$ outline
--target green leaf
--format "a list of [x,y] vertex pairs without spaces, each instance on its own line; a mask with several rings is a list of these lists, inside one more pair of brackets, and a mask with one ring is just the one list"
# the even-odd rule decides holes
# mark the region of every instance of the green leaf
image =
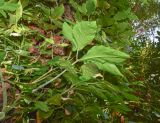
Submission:
[[63,25],[63,31],[62,29],[63,34],[67,40],[68,38],[69,42],[70,40],[73,46],[71,47],[76,47],[76,44],[73,37],[72,31],[72,27],[70,26],[65,22]]
[[42,111],[38,111],[40,116],[40,118],[45,119],[49,118],[52,114],[54,110],[55,109],[51,109],[47,112]]
[[129,18],[128,17],[128,14],[127,16],[125,11],[121,11],[123,12],[118,12],[114,17],[115,20],[118,21],[125,19]]
[[45,38],[45,42],[52,44],[54,44],[54,40],[50,38]]
[[123,94],[125,97],[126,98],[129,100],[134,101],[138,101],[140,99],[138,97],[132,94],[126,93]]
[[29,5],[29,0],[21,0],[21,3],[23,7],[24,8]]
[[127,59],[131,57],[127,54],[123,52],[113,49],[109,47],[101,46],[95,46],[89,50],[87,54],[83,56],[80,60],[85,61],[93,61],[100,62],[104,64],[106,62],[108,62],[118,64],[123,62]]
[[4,4],[0,6],[0,9],[8,11],[14,11],[20,6],[18,4],[14,3],[5,2]]
[[0,112],[0,120],[4,119],[5,117],[5,112]]
[[72,64],[69,60],[61,59],[57,62],[57,65],[67,70],[68,71],[73,72],[71,73],[76,73],[76,72],[73,65]]
[[85,64],[81,66],[82,76],[83,77],[87,78],[91,78],[95,76],[95,75],[99,73],[98,69],[95,64],[89,63],[87,64]]
[[81,83],[81,80],[80,80],[78,75],[75,73],[68,71],[70,72],[66,72],[63,76],[68,82],[74,84],[75,85],[79,84],[80,81]]
[[0,62],[2,62],[5,56],[5,52],[0,51]]
[[92,62],[95,63],[97,65],[100,70],[106,71],[114,75],[123,76],[121,72],[119,70],[116,65],[111,63],[105,62],[104,64],[97,62]]
[[54,105],[60,106],[61,104],[61,95],[59,94],[57,94],[48,99],[47,100],[48,103]]
[[97,0],[88,0],[86,3],[87,14],[89,14],[89,15],[93,13],[95,11],[97,4]]
[[16,23],[19,21],[22,16],[23,10],[23,8],[20,0],[18,3],[19,6],[16,10]]
[[[17,3],[18,7],[16,9],[16,14],[10,14],[10,18],[9,23],[11,27],[12,25],[12,27],[15,32],[19,32],[20,33],[21,32],[17,26],[18,21],[19,21],[22,16],[23,10],[23,8],[20,1]],[[13,27],[13,25],[14,25],[14,26]]]
[[51,60],[48,61],[48,64],[52,66],[54,66],[59,62],[60,58],[61,57],[57,56],[55,57]]
[[49,111],[49,108],[46,102],[37,101],[36,103],[35,101],[35,108],[42,111],[46,112]]
[[63,34],[65,37],[66,38],[70,41],[71,41],[72,45],[72,50],[74,51],[78,50],[77,51],[81,50],[87,45],[90,43],[91,43],[95,36],[97,29],[96,21],[82,21],[77,23],[76,23],[72,29],[67,23],[64,23],[63,26]]
[[120,21],[123,20],[128,19],[132,20],[137,19],[137,16],[131,12],[131,9],[126,9],[128,10],[120,11],[114,16],[114,18],[116,21]]
[[130,109],[124,104],[116,104],[118,105],[113,105],[109,108],[111,108],[115,110],[120,112],[124,112],[131,111],[131,109]]
[[55,8],[53,12],[53,18],[55,19],[59,18],[63,15],[64,11],[64,6],[62,4],[61,6],[55,7]]
[[130,83],[130,85],[134,85],[138,86],[145,87],[145,85],[143,81],[137,81]]
[[110,4],[105,0],[98,0],[97,3],[98,7],[102,9],[109,9],[110,8]]
[[7,14],[4,12],[6,11],[0,10],[0,14],[3,15],[4,18],[7,18]]
[[102,46],[95,46],[89,50],[87,54],[83,56],[80,60],[85,61],[91,62],[97,65],[97,67],[101,70],[106,71],[114,75],[116,75],[123,76],[116,66],[115,64],[119,64],[126,60],[128,57],[129,59],[129,55],[126,54],[122,52],[108,47]]
[[94,86],[90,85],[87,89],[89,89],[87,90],[98,98],[100,98],[104,100],[108,99],[107,98],[105,94],[104,94],[102,89],[98,88],[97,88]]
[[78,8],[79,12],[80,12],[85,15],[87,13],[86,4],[87,3],[83,3],[82,6],[78,6]]
[[0,7],[4,5],[5,1],[3,0],[1,0],[0,3]]

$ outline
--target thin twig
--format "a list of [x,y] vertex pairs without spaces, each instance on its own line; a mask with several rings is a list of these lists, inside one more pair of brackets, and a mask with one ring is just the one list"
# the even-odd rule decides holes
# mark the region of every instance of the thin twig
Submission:
[[41,85],[36,88],[37,89],[32,90],[32,94],[33,93],[44,87],[52,82],[58,78],[66,72],[68,70],[65,70],[63,71],[55,77],[52,79]]
[[[39,86],[35,89],[32,90],[32,94],[33,93],[39,90],[40,89],[41,89],[47,85],[51,83],[55,80],[57,79],[64,74],[67,70],[66,69],[62,71],[62,72],[52,79]],[[80,61],[78,60],[76,60],[72,65],[76,64],[76,63]]]
[[53,71],[53,69],[50,69],[49,71],[45,73],[41,76],[32,82],[30,83],[32,84],[36,84],[34,83],[40,82],[38,81],[43,79],[41,78],[43,78],[49,74],[49,73]]

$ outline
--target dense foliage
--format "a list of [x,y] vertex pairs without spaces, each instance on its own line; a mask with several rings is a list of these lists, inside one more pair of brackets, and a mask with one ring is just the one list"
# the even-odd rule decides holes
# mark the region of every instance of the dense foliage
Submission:
[[[154,70],[148,72],[144,65],[150,65],[150,61],[143,65],[143,60],[146,60],[144,56],[151,57],[156,57],[159,52],[158,44],[154,45],[157,49],[151,55],[146,53],[148,47],[146,47],[140,43],[133,43],[133,38],[136,33],[134,29],[134,25],[150,17],[150,13],[142,18],[138,11],[142,11],[149,3],[145,0],[68,0],[0,0],[0,62],[1,96],[2,111],[0,113],[0,118],[2,122],[21,123],[28,123],[33,122],[42,123],[95,123],[122,122],[145,121],[158,122],[159,115],[159,111],[154,108],[158,105],[153,104],[153,109],[147,110],[151,101],[150,96],[146,101],[145,98],[151,94],[147,87],[152,87],[152,85],[147,84],[150,80],[145,75],[152,75]],[[153,111],[150,119],[145,117],[145,113],[149,113]],[[155,96],[156,104],[159,102],[157,94]],[[144,54],[140,54],[140,50],[144,50]],[[133,58],[141,55],[141,58]],[[160,80],[154,79],[157,83]],[[158,87],[155,93],[158,94]]]

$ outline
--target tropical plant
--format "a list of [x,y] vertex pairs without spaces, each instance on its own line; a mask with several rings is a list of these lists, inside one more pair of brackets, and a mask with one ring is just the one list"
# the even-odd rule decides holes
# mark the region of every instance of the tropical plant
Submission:
[[[131,40],[134,34],[132,23],[134,20],[138,20],[137,16],[132,12],[132,7],[136,1],[120,0],[68,0],[48,0],[44,1],[32,0],[0,0],[0,61],[1,65],[0,72],[0,76],[2,85],[3,99],[2,111],[0,113],[0,119],[4,122],[27,123],[32,122],[43,123],[70,123],[75,122],[84,123],[105,122],[103,123],[114,122],[119,122],[124,123],[124,120],[129,121],[127,118],[127,113],[132,111],[132,104],[136,105],[142,100],[135,95],[136,89],[144,87],[142,82],[135,80],[130,70],[132,62],[130,59],[128,46],[131,44]],[[141,4],[146,3],[143,0]]]

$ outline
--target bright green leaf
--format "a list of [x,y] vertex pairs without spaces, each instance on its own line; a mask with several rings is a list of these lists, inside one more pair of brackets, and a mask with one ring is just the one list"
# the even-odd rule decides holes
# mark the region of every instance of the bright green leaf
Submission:
[[121,72],[119,70],[116,65],[111,63],[105,62],[104,64],[97,62],[92,62],[95,63],[98,67],[99,69],[110,73],[114,75],[123,76]]
[[18,4],[6,2],[1,6],[0,5],[0,9],[8,11],[14,11],[20,6]]
[[80,60],[84,61],[88,61],[93,63],[97,65],[97,67],[101,70],[106,71],[114,75],[116,75],[123,76],[115,64],[119,64],[126,60],[128,57],[129,59],[129,55],[126,54],[122,52],[108,47],[102,46],[95,46],[89,50],[87,54],[83,56]]
[[108,62],[112,63],[116,63],[116,64],[124,62],[126,59],[130,58],[129,55],[123,52],[113,49],[109,47],[101,46],[95,46],[89,50],[87,54],[82,57],[81,60],[86,61],[96,61],[96,62],[98,61],[102,63]]
[[82,14],[86,14],[87,13],[86,4],[84,3],[83,2],[82,6],[78,6],[79,13],[80,11]]
[[66,38],[70,41],[71,41],[71,42],[74,48],[75,46],[76,48],[76,42],[74,40],[72,32],[72,27],[70,26],[65,22],[63,25],[63,31],[62,29],[63,34],[65,37]]
[[0,7],[4,5],[5,1],[3,0],[1,0],[0,3]]
[[50,38],[45,38],[45,42],[52,44],[54,44],[54,40]]
[[63,34],[65,37],[66,38],[70,41],[71,41],[72,45],[72,50],[74,51],[78,50],[78,51],[83,49],[84,47],[90,43],[91,43],[95,36],[97,30],[97,26],[95,21],[81,21],[83,22],[79,22],[74,25],[73,29],[66,23],[63,24]]
[[18,3],[19,6],[16,10],[16,23],[19,21],[22,16],[23,10],[23,8],[20,0]]

